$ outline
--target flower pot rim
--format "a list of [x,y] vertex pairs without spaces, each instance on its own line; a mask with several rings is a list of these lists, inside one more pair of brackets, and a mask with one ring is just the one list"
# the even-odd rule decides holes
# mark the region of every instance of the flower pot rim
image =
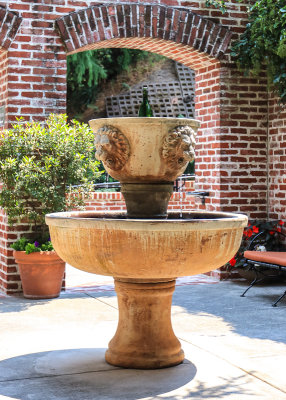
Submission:
[[[56,252],[57,251],[47,251],[35,252],[28,254],[25,251],[13,250],[13,255],[15,259],[16,263],[20,263],[24,261],[27,263],[42,262],[44,263],[48,261],[49,262],[57,262],[61,259]],[[64,263],[63,259],[62,262]]]

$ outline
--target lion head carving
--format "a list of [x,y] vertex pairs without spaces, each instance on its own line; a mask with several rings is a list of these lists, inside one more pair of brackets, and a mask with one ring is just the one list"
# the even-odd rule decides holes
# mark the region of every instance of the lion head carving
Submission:
[[120,130],[112,126],[108,126],[106,125],[99,129],[96,133],[95,139],[96,153],[95,155],[98,160],[102,161],[107,168],[117,171],[123,168],[127,161],[130,155],[130,146],[128,140],[125,135],[120,132]]
[[194,152],[196,142],[195,141],[196,132],[191,127],[187,126],[178,126],[170,131],[164,138],[161,153],[162,157],[167,163],[170,168],[175,170],[176,169],[181,168],[188,162],[194,160],[195,156],[195,150]]

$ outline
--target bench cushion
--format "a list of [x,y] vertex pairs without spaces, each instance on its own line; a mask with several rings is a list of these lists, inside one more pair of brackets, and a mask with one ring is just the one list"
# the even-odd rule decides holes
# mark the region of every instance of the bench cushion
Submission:
[[271,252],[251,251],[245,251],[243,256],[247,259],[273,264],[284,266],[286,266],[286,252]]

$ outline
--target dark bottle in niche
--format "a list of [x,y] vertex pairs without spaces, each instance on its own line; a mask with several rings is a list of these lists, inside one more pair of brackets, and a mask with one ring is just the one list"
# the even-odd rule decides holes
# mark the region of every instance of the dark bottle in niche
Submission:
[[153,112],[148,99],[148,90],[147,86],[144,86],[143,89],[143,100],[140,106],[138,114],[139,117],[153,117]]

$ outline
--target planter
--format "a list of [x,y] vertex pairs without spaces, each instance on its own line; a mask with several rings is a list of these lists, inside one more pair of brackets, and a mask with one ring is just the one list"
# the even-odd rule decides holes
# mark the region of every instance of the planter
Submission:
[[194,150],[196,133],[200,125],[199,121],[187,118],[134,117],[120,118],[102,118],[89,121],[90,126],[95,134],[96,156],[98,160],[102,161],[105,169],[113,178],[118,180],[122,183],[147,184],[155,183],[172,182],[184,172],[189,162],[194,160],[195,155]]
[[34,299],[49,299],[59,297],[65,270],[65,262],[54,252],[39,252],[27,254],[23,251],[14,251],[13,254],[19,269],[23,290],[23,294],[25,298]]

